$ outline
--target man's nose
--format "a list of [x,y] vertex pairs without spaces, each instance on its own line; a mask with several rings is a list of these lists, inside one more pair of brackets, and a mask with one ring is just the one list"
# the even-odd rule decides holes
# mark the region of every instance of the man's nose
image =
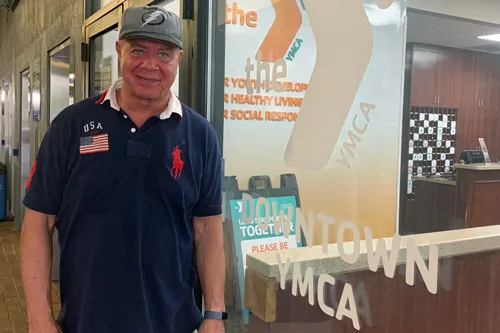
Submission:
[[158,64],[155,58],[156,57],[149,57],[145,58],[141,65],[142,68],[147,69],[154,70],[158,69]]

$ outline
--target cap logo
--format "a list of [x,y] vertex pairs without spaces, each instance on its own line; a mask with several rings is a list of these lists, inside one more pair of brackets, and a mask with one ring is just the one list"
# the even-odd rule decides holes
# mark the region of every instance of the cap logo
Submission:
[[140,27],[144,27],[146,25],[160,25],[165,22],[165,17],[163,12],[159,10],[154,11],[146,12],[142,17],[143,25]]

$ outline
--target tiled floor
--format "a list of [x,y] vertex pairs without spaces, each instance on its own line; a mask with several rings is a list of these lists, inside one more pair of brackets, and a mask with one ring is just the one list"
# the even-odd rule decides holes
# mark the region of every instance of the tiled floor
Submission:
[[[0,259],[0,333],[28,333],[26,317],[26,310],[24,293],[21,281],[19,264],[18,260],[20,233],[12,222],[2,222],[0,225],[0,242],[1,246]],[[58,283],[52,283],[52,299],[54,315],[57,316],[60,307],[60,303],[58,293]]]

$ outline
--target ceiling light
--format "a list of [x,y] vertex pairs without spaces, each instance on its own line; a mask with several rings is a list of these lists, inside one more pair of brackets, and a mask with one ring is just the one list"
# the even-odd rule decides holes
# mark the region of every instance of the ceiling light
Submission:
[[500,42],[500,34],[494,34],[492,35],[478,36],[479,39],[489,40],[493,41]]

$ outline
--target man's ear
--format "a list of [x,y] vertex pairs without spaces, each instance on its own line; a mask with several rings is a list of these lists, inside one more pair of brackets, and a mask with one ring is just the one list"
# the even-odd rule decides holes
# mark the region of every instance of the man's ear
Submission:
[[116,40],[115,47],[116,51],[118,55],[119,57],[121,53],[121,49],[122,45],[120,40],[118,40],[117,42]]
[[178,52],[178,63],[180,63],[182,59],[183,54],[183,50],[179,49]]

